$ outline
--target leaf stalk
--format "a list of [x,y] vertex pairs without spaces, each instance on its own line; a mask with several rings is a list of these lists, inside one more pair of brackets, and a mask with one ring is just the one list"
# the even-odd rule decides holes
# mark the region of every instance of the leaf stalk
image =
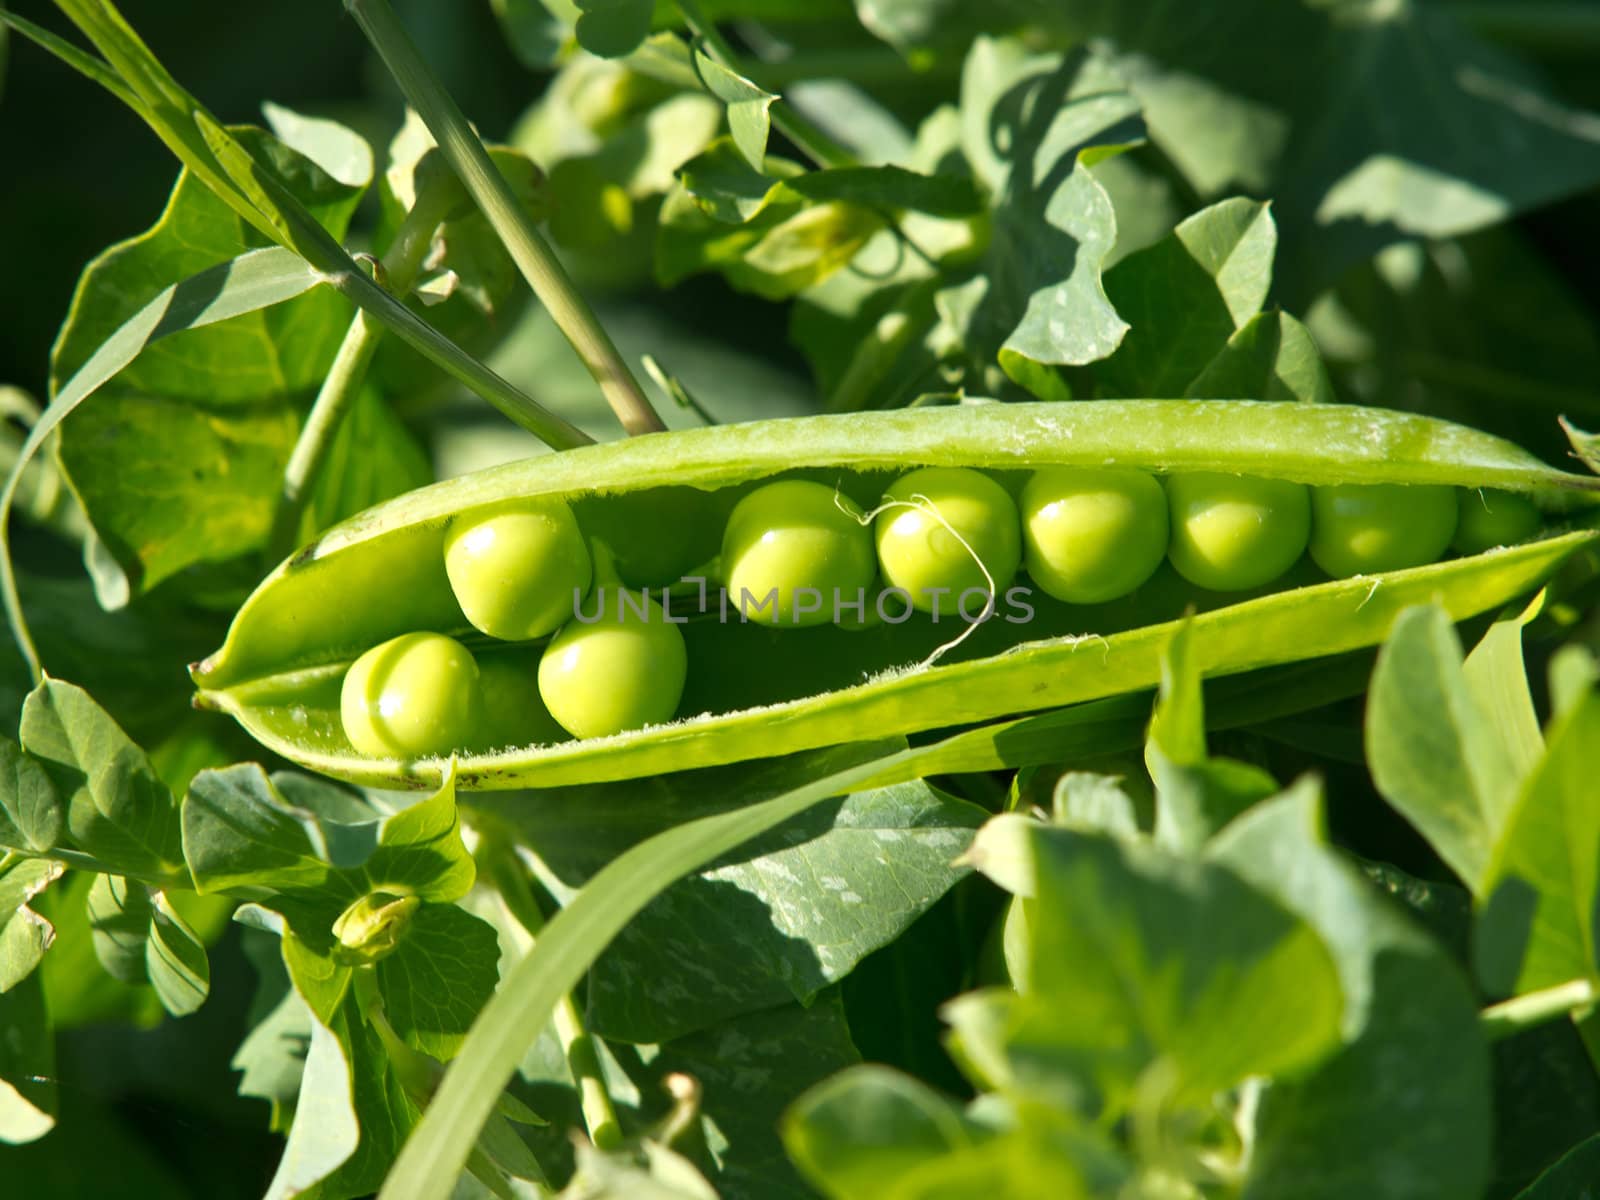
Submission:
[[434,74],[386,0],[344,0],[346,8],[378,52],[405,95],[429,129],[449,163],[489,221],[534,292],[578,354],[629,435],[660,431],[665,427],[598,320],[511,191],[467,119]]

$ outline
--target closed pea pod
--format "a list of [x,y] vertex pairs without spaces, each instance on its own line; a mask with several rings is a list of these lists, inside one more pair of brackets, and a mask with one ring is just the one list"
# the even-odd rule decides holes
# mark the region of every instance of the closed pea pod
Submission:
[[[360,782],[429,787],[440,778],[437,762],[358,754],[338,723],[337,684],[354,658],[391,637],[418,630],[471,631],[443,571],[443,531],[460,514],[557,497],[578,512],[624,494],[646,505],[656,489],[697,488],[724,534],[738,505],[779,485],[810,483],[867,543],[853,561],[857,579],[876,569],[870,533],[839,505],[870,504],[901,476],[924,467],[965,467],[1019,491],[1036,471],[1114,467],[1147,472],[1171,488],[1185,477],[1209,475],[1299,487],[1354,483],[1496,488],[1533,499],[1555,528],[1512,549],[1356,580],[1331,582],[1302,562],[1250,597],[1195,586],[1166,566],[1134,592],[1088,608],[1050,598],[1025,574],[1014,582],[1034,590],[1026,610],[1005,610],[931,667],[929,654],[956,633],[925,615],[848,632],[830,624],[769,627],[720,616],[714,583],[701,611],[671,605],[686,651],[687,689],[674,721],[591,743],[590,738],[460,761],[458,781],[464,787],[542,786],[642,776],[1004,717],[1152,687],[1160,675],[1160,649],[1190,609],[1201,670],[1216,676],[1378,644],[1401,608],[1438,597],[1458,619],[1502,605],[1541,582],[1565,558],[1592,541],[1596,479],[1560,472],[1489,434],[1410,415],[1349,407],[1210,402],[1104,402],[967,406],[770,421],[655,436],[552,455],[441,483],[378,506],[327,533],[276,570],[241,609],[221,650],[194,668],[200,703],[234,713],[263,743],[306,766]],[[1012,760],[1020,751],[998,743],[984,753]],[[802,571],[788,581],[797,588],[820,582]],[[577,691],[605,686],[591,676]]]

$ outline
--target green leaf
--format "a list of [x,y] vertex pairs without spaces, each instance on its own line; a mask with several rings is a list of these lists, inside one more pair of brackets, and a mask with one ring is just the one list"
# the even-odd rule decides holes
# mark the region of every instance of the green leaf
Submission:
[[1185,219],[1166,238],[1123,259],[1105,275],[1106,296],[1131,329],[1116,350],[1095,372],[1106,394],[1121,396],[1178,397],[1209,367],[1239,329],[1258,314],[1269,290],[1277,232],[1266,204],[1237,197],[1220,202]]
[[1137,810],[1121,779],[1087,772],[1068,771],[1058,779],[1053,789],[1051,818],[1053,823],[1062,827],[1101,832],[1115,836],[1132,837],[1139,833]]
[[612,58],[628,54],[638,48],[649,32],[653,7],[651,0],[574,0],[580,14],[576,23],[576,35],[580,45],[591,53],[604,58]]
[[1115,45],[1116,63],[1145,107],[1152,137],[1204,198],[1239,189],[1272,196],[1284,242],[1280,263],[1286,303],[1296,308],[1348,266],[1400,237],[1452,237],[1588,188],[1600,177],[1600,137],[1586,113],[1564,106],[1525,65],[1466,33],[1445,6],[1417,2],[1368,7],[1355,14],[1342,5],[1230,0],[1207,7],[1204,26],[1172,18],[1159,0],[1087,0],[1062,6],[1035,0],[1024,11],[1074,39],[1107,38]]
[[419,908],[395,951],[377,961],[376,969],[386,1015],[396,1034],[409,1046],[444,1062],[455,1056],[471,1024],[498,984],[500,949],[493,926],[451,904],[424,904]]
[[1193,628],[1184,624],[1176,632],[1163,655],[1161,689],[1144,757],[1156,789],[1155,842],[1175,851],[1194,850],[1248,807],[1278,791],[1275,781],[1258,766],[1207,757],[1201,680],[1191,648]]
[[282,1159],[267,1192],[268,1200],[283,1200],[317,1186],[315,1195],[328,1198],[363,1196],[380,1185],[403,1139],[417,1120],[418,1106],[408,1097],[396,1079],[379,1038],[347,1000],[327,1022],[313,1022],[298,1103]]
[[0,737],[0,847],[35,852],[47,851],[57,844],[62,831],[63,815],[54,783],[42,765],[8,738]]
[[701,1087],[696,1132],[707,1150],[695,1155],[706,1175],[724,1197],[760,1197],[764,1200],[809,1200],[811,1194],[796,1175],[780,1141],[779,1128],[784,1109],[795,1093],[861,1061],[837,990],[822,993],[811,1006],[789,1004],[736,1017],[654,1048],[612,1047],[643,1096],[666,1095],[665,1079],[673,1073],[690,1075]]
[[849,262],[873,234],[884,228],[885,218],[868,209],[843,202],[805,203],[797,198],[767,203],[758,216],[734,227],[709,215],[685,190],[670,192],[661,209],[661,233],[656,245],[655,266],[658,280],[667,287],[694,273],[719,269],[735,287],[774,300],[788,297],[829,277]]
[[[656,895],[678,879],[823,800],[871,779],[899,756],[892,754],[845,768],[762,802],[675,826],[619,855],[562,908],[544,929],[532,952],[515,964],[482,1012],[385,1182],[381,1200],[439,1200],[448,1195],[477,1131],[481,1129],[521,1058],[548,1023],[559,998],[569,993],[615,935]],[[901,751],[907,759],[919,752]]]
[[31,975],[55,939],[55,930],[49,921],[29,907],[31,901],[62,875],[64,868],[59,862],[0,854],[0,994],[9,991]]
[[71,844],[119,873],[162,879],[184,875],[178,811],[172,797],[143,752],[84,690],[67,683],[48,678],[26,699],[20,732],[23,749],[43,765],[66,809],[65,832]]
[[1594,803],[1593,755],[1600,738],[1600,692],[1591,691],[1553,724],[1545,754],[1526,780],[1485,865],[1475,943],[1479,976],[1493,995],[1518,994],[1584,978],[1600,982],[1600,947],[1596,947],[1595,910],[1600,901],[1600,807]]
[[[95,528],[137,590],[144,591],[187,566],[231,559],[259,545],[266,535],[299,423],[298,411],[327,370],[348,321],[348,304],[327,288],[286,303],[254,303],[196,328],[172,327],[170,313],[163,322],[174,335],[147,346],[118,372],[98,401],[64,424],[58,455]],[[181,174],[161,219],[146,232],[105,251],[85,270],[52,358],[52,385],[58,393],[103,344],[146,306],[160,280],[193,278],[262,241],[191,172]],[[342,142],[358,144],[366,159],[360,185],[344,184],[287,145],[259,131],[239,130],[244,146],[269,166],[315,217],[341,236],[370,175],[370,151],[341,128]],[[283,287],[303,291],[316,281],[303,261],[285,262]],[[175,456],[190,468],[176,487],[171,466]],[[336,167],[351,171],[348,146]],[[296,288],[292,262],[298,262],[304,285]],[[229,271],[230,287],[247,283]]]
[[1543,755],[1544,743],[1529,684],[1522,648],[1523,628],[1543,611],[1548,593],[1542,590],[1518,613],[1509,613],[1495,622],[1465,659],[1463,674],[1480,710],[1490,715],[1491,725],[1519,782],[1525,779]]
[[198,774],[183,805],[183,844],[187,863],[200,892],[226,891],[257,899],[271,891],[294,899],[312,896],[335,913],[362,895],[382,890],[441,902],[460,898],[472,885],[475,868],[463,845],[451,778],[434,794],[386,817],[333,785],[289,774],[271,777],[257,764],[241,764]]
[[[809,1002],[818,991],[843,977],[866,955],[894,940],[965,873],[951,864],[983,819],[983,811],[919,781],[850,796],[815,808],[665,891],[630,924],[589,973],[588,1019],[594,1032],[634,1042],[659,1042],[746,1012],[790,1001]],[[541,791],[533,804],[525,794],[474,796],[475,807],[508,823],[521,843],[535,847],[563,894],[583,884],[626,849],[676,825],[734,809],[791,785],[793,764],[725,768],[626,784]]]
[[492,0],[492,6],[512,51],[523,65],[536,70],[544,70],[554,66],[562,50],[568,42],[573,30],[573,23],[561,19],[544,0]]
[[196,776],[185,798],[182,811],[184,857],[200,893],[232,891],[246,896],[255,890],[318,892],[329,888],[336,875],[327,859],[326,839],[313,813],[290,807],[258,764],[239,764],[228,768],[204,771]]
[[1475,894],[1481,894],[1492,851],[1509,815],[1516,794],[1517,770],[1464,676],[1461,649],[1447,613],[1432,604],[1400,613],[1375,667],[1366,718],[1366,746],[1374,780],[1386,800],[1426,837],[1435,850]]
[[15,635],[34,668],[37,659],[22,619],[15,572],[10,555],[7,519],[24,466],[59,424],[101,385],[136,358],[147,345],[170,334],[223,321],[299,296],[320,281],[305,262],[284,249],[265,249],[246,254],[161,291],[105,341],[57,393],[50,406],[30,431],[0,502],[0,580],[4,583],[7,612]]
[[750,167],[759,172],[765,171],[767,144],[771,127],[770,109],[777,97],[715,60],[697,47],[694,54],[694,67],[704,87],[726,106],[729,129],[734,143]]
[[1595,1134],[1575,1146],[1557,1162],[1540,1175],[1531,1185],[1518,1194],[1517,1200],[1594,1200],[1596,1193],[1594,1189],[1595,1180],[1600,1177],[1600,1134]]
[[1310,1200],[1340,1200],[1355,1193],[1376,1200],[1448,1200],[1481,1194],[1488,1180],[1491,1127],[1489,1070],[1473,996],[1446,953],[1375,894],[1343,858],[1326,845],[1320,787],[1307,779],[1240,817],[1211,844],[1206,854],[1312,925],[1332,953],[1345,999],[1342,1047],[1302,1078],[1275,1081],[1262,1097],[1249,1172],[1241,1194],[1249,1200],[1292,1195]]
[[251,1009],[248,1032],[229,1065],[242,1074],[238,1087],[239,1095],[264,1099],[272,1106],[271,1128],[276,1132],[287,1132],[300,1088],[311,1035],[313,1020],[310,1011],[290,984],[278,941],[257,931],[246,931],[242,947],[261,977]]
[[1259,313],[1240,326],[1199,374],[1183,389],[1185,398],[1248,399],[1332,403],[1336,398],[1316,343],[1305,326],[1290,314],[1275,309]]
[[1335,1046],[1344,1002],[1334,963],[1318,935],[1285,908],[1220,867],[1175,857],[1152,846],[1120,843],[1100,835],[1034,825],[1029,832],[1035,859],[1035,903],[1030,907],[1029,991],[1020,996],[998,990],[970,994],[946,1006],[962,1053],[1006,1090],[1075,1108],[1092,1095],[1111,1113],[1123,1112],[1143,1071],[1163,1060],[1172,1104],[1199,1102],[1250,1077],[1305,1071]]
[[55,1041],[46,1009],[39,975],[34,974],[0,994],[0,1142],[16,1145],[37,1140],[54,1128],[57,1101],[55,1079]]
[[208,996],[211,978],[205,946],[161,892],[152,892],[141,883],[112,875],[97,875],[86,902],[98,960],[112,976],[128,984],[150,983],[165,1009],[174,1016],[184,1016],[198,1009]]
[[941,293],[941,310],[954,335],[981,369],[994,361],[1002,348],[1041,364],[1078,365],[1103,359],[1117,347],[1128,328],[1107,299],[1100,277],[1101,265],[1115,243],[1115,220],[1109,198],[1090,170],[1093,160],[1138,140],[1142,134],[1136,101],[1095,68],[1084,53],[1029,57],[1014,43],[979,39],[968,56],[962,79],[962,146],[975,174],[997,196],[990,250],[969,282],[949,285]]
[[838,1073],[803,1094],[784,1116],[784,1139],[789,1152],[808,1179],[836,1200],[873,1200],[891,1192],[901,1178],[923,1162],[977,1144],[988,1132],[967,1119],[953,1102],[912,1077],[876,1065],[864,1064]]

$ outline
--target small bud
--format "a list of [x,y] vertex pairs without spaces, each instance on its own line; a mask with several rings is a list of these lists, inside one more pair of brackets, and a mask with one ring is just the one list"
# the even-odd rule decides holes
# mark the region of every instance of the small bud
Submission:
[[332,930],[338,942],[334,952],[337,959],[349,965],[366,965],[377,961],[393,952],[403,938],[413,915],[421,902],[419,897],[412,895],[398,897],[384,892],[375,892],[362,897],[346,908],[333,925]]

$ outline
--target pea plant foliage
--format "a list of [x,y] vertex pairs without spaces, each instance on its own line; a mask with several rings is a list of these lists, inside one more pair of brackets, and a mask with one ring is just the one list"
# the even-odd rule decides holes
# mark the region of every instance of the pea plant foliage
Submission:
[[[1600,183],[1600,94],[1575,62],[1600,36],[1583,5],[1118,0],[502,0],[454,5],[325,0],[325,34],[363,66],[315,101],[212,110],[169,48],[106,0],[0,7],[0,123],[52,120],[30,87],[102,93],[148,136],[115,152],[175,173],[160,209],[116,211],[127,236],[81,264],[54,338],[0,384],[0,591],[10,624],[0,673],[0,1176],[16,1196],[790,1200],[1570,1200],[1600,1179],[1600,437],[1600,296],[1587,236]],[[204,52],[290,79],[270,34]],[[512,94],[500,116],[475,112],[480,68]]]

